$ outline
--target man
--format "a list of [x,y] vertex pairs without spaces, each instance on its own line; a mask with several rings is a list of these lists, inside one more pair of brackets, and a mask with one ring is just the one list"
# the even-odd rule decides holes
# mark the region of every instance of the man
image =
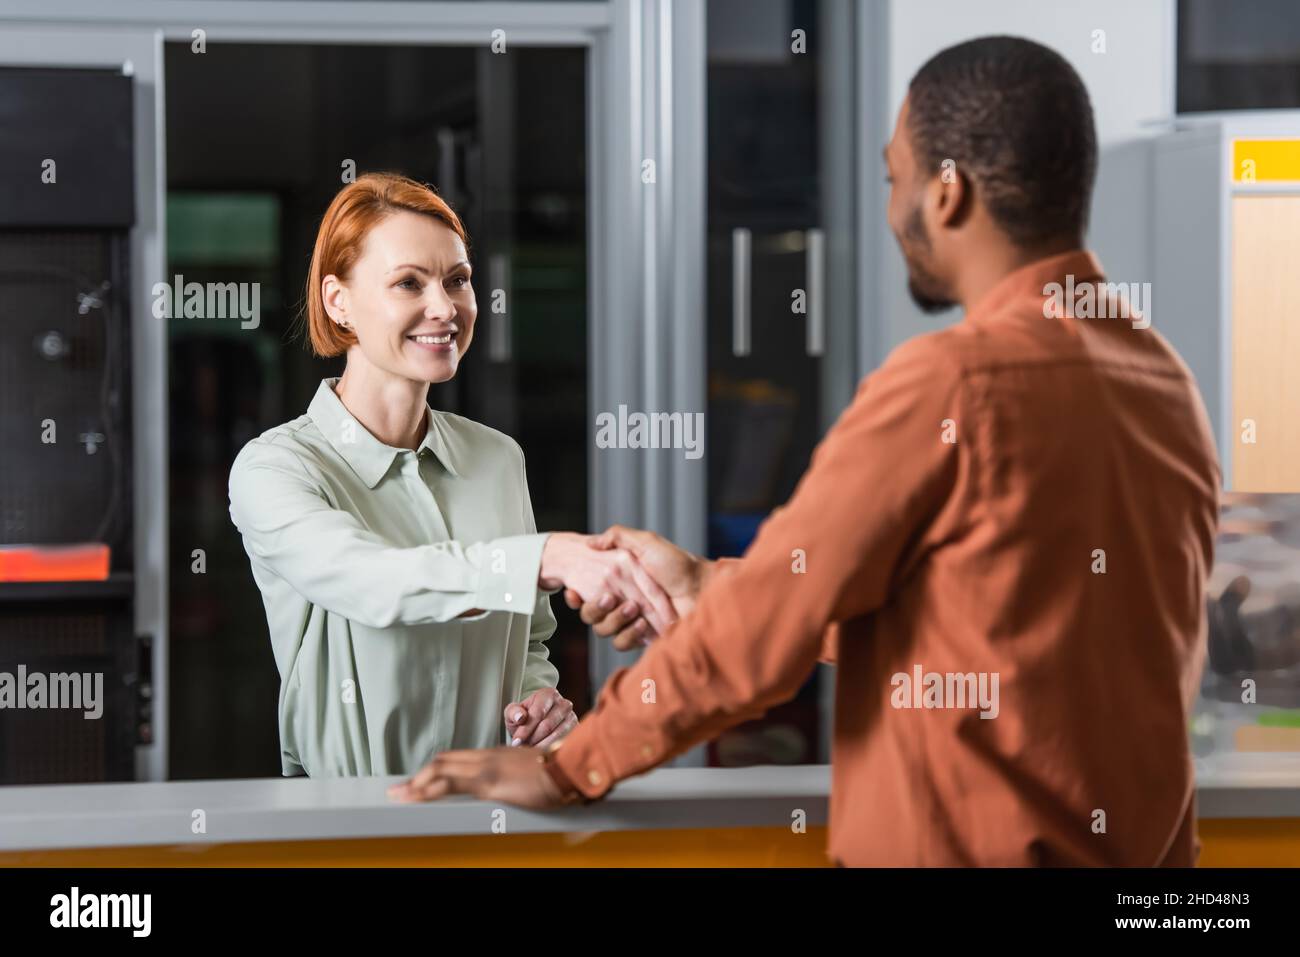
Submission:
[[[1203,659],[1204,593],[1217,519],[1218,466],[1202,402],[1186,367],[1160,335],[1103,285],[1100,265],[1082,246],[1098,155],[1091,106],[1081,79],[1058,54],[1026,40],[993,36],[961,44],[935,55],[914,77],[884,155],[893,186],[887,215],[909,267],[912,296],[928,311],[962,305],[962,322],[903,344],[860,387],[852,403],[821,444],[791,500],[767,519],[743,559],[718,566],[684,555],[654,536],[615,529],[600,543],[631,546],[687,616],[650,645],[637,663],[612,675],[593,710],[554,752],[507,749],[442,754],[393,796],[414,801],[456,792],[536,807],[603,796],[613,785],[793,696],[814,666],[827,634],[838,648],[830,832],[831,857],[845,865],[1191,865],[1195,858],[1193,777],[1186,731]],[[587,606],[583,616],[630,643],[639,626]],[[642,703],[645,681],[654,681],[654,703]]]

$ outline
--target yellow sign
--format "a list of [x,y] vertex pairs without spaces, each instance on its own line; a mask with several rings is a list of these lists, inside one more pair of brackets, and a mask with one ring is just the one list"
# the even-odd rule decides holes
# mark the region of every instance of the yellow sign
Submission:
[[1232,180],[1237,183],[1300,182],[1300,139],[1239,139],[1233,141]]

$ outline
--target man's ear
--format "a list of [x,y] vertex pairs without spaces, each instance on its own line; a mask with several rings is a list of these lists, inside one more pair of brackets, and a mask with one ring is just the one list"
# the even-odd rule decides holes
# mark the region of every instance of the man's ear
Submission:
[[954,159],[944,159],[933,187],[936,191],[935,202],[935,213],[937,225],[949,228],[960,226],[968,215],[973,201],[973,191],[971,181],[964,171],[959,168]]

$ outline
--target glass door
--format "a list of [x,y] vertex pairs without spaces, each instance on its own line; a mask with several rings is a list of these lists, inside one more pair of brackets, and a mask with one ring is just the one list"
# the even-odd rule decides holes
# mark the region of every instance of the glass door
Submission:
[[[434,185],[464,219],[470,236],[480,317],[476,342],[455,380],[432,388],[429,403],[501,430],[522,445],[539,529],[586,528],[587,293],[586,52],[581,46],[520,46],[502,54],[485,44],[470,46],[270,42],[219,43],[197,56],[186,39],[166,43],[167,276],[190,282],[258,283],[261,311],[257,324],[217,319],[169,319],[169,380],[171,609],[172,688],[170,758],[172,778],[244,777],[279,773],[276,703],[280,681],[268,645],[263,607],[228,512],[226,477],[235,454],[251,437],[304,412],[321,378],[342,374],[343,359],[316,360],[305,347],[300,314],[306,271],[320,216],[350,171],[393,170]],[[589,705],[586,629],[561,607],[559,629],[550,643],[563,691],[583,712]],[[195,548],[206,553],[206,574],[184,574]]]

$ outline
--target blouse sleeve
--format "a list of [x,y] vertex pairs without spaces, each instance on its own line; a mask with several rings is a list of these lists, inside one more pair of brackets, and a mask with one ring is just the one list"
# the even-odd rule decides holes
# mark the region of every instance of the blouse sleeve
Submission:
[[250,555],[261,561],[310,602],[353,621],[373,628],[451,621],[472,608],[533,614],[540,593],[537,585],[546,534],[510,536],[463,546],[455,541],[401,548],[366,528],[350,513],[332,506],[291,450],[256,440],[239,452],[229,477],[230,514]]

